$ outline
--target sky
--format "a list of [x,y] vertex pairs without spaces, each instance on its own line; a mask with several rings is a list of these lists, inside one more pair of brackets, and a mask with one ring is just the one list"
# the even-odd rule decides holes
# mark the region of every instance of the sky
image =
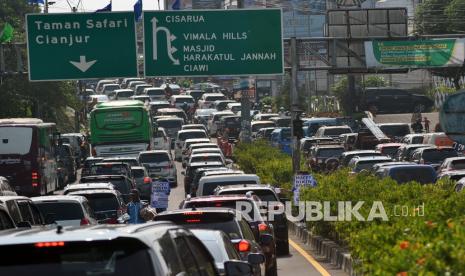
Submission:
[[[80,1],[78,12],[92,12],[96,10],[104,7],[110,3],[110,0],[48,0],[57,2],[49,6],[49,12],[54,13],[60,13],[71,12],[70,6],[77,6]],[[112,0],[112,11],[133,11],[133,6],[137,0]],[[162,9],[164,0],[147,0],[143,0],[143,10],[159,10],[158,1]]]

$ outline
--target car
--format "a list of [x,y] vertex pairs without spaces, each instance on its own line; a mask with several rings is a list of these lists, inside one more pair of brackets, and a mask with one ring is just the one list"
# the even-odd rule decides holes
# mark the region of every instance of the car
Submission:
[[450,171],[461,170],[465,170],[465,157],[461,156],[462,157],[456,157],[446,158],[442,163],[438,170],[438,174],[439,173]]
[[456,170],[452,171],[446,171],[439,173],[438,174],[438,179],[449,179],[455,181],[457,181],[465,177],[465,170]]
[[156,120],[156,121],[155,125],[158,127],[162,127],[170,138],[171,142],[171,147],[174,147],[174,143],[177,136],[177,132],[181,130],[182,126],[184,123],[184,119],[176,117],[169,117],[167,118],[163,118]]
[[131,167],[132,173],[133,174],[136,185],[136,187],[140,194],[140,198],[143,199],[150,199],[151,193],[152,184],[152,180],[150,176],[149,175],[148,171],[144,166],[140,166],[138,167]]
[[104,162],[93,164],[90,168],[89,174],[90,176],[99,175],[123,175],[131,179],[133,178],[131,171],[131,168],[129,164],[124,162],[106,162],[102,161]]
[[97,221],[88,201],[85,197],[80,196],[58,195],[48,196],[32,197],[31,199],[40,211],[48,224],[52,221],[63,226],[77,226],[97,224]]
[[381,124],[377,124],[377,127],[388,137],[393,141],[399,141],[404,137],[407,135],[411,134],[411,132],[409,124],[405,123],[385,123]]
[[129,78],[124,78],[121,82],[120,84],[122,88],[127,88],[130,83],[134,81],[144,81],[144,79],[142,78],[136,78],[133,77]]
[[260,179],[257,175],[253,174],[239,174],[237,175],[222,175],[210,176],[202,177],[199,181],[198,188],[196,192],[196,196],[212,195],[216,187],[220,186],[233,185],[257,184],[260,184]]
[[304,120],[303,125],[305,127],[307,127],[307,132],[306,134],[310,137],[314,136],[318,129],[323,126],[335,126],[339,125],[338,119],[336,118],[321,117],[317,118],[311,118]]
[[62,194],[66,195],[72,192],[86,190],[103,190],[101,189],[115,190],[115,186],[111,183],[107,182],[98,182],[94,183],[90,182],[91,183],[84,183],[70,184],[65,187]]
[[399,143],[381,143],[383,144],[378,144],[375,149],[376,150],[380,152],[381,154],[386,155],[392,158],[395,158],[397,151],[403,144]]
[[[88,203],[92,210],[96,219],[98,220],[98,223],[116,224],[120,222],[118,220],[126,213],[126,207],[123,199],[120,192],[116,190],[106,189],[97,189],[95,190],[84,190],[76,191],[69,193],[69,196],[81,196],[85,197],[88,201]],[[121,222],[123,222],[122,218]]]
[[217,125],[217,131],[216,136],[219,137],[224,136],[222,137],[227,137],[229,141],[234,140],[238,140],[241,129],[241,120],[242,120],[240,116],[223,116],[220,120]]
[[[162,101],[166,100],[165,90],[161,88],[153,87],[146,87],[142,93],[144,95],[146,95],[150,97],[151,101]],[[169,106],[164,106],[167,107]]]
[[224,167],[224,165],[220,162],[200,162],[198,163],[192,163],[187,166],[185,171],[181,172],[184,176],[184,188],[186,196],[190,191],[195,171],[200,168],[215,168]]
[[80,167],[81,163],[81,159],[84,157],[85,153],[81,151],[81,146],[84,141],[84,136],[80,133],[66,133],[60,135],[60,138],[64,144],[68,144],[72,147],[77,167]]
[[219,111],[211,114],[208,120],[208,125],[207,127],[209,132],[207,133],[212,136],[213,136],[217,134],[218,124],[222,116],[230,116],[235,115],[233,112],[229,111]]
[[152,88],[153,86],[149,84],[143,83],[141,84],[139,84],[135,85],[133,91],[134,89],[134,94],[137,95],[143,95],[144,90],[148,88]]
[[[176,224],[181,225],[189,229],[198,229],[219,230],[224,232],[239,251],[242,260],[247,261],[250,253],[263,253],[262,245],[269,245],[273,244],[273,237],[270,235],[261,235],[259,241],[256,240],[252,230],[246,220],[240,219],[241,215],[238,211],[228,208],[200,208],[195,210],[189,209],[183,209],[171,211],[167,211],[159,214],[153,219],[156,221],[170,221]],[[254,275],[260,275],[262,268],[267,269],[262,265],[254,266]],[[271,270],[275,265],[269,264]],[[273,275],[271,273],[266,275]]]
[[212,113],[217,112],[217,110],[215,109],[199,109],[199,108],[194,112],[193,119],[193,123],[197,123],[202,124],[206,126],[208,125],[208,119]]
[[421,184],[434,184],[437,180],[437,174],[435,170],[432,166],[428,165],[405,165],[389,166],[379,169],[376,173],[377,176],[382,177],[389,177],[396,181],[397,183],[402,184],[407,183],[413,181],[419,182]]
[[126,88],[129,89],[133,90],[134,91],[137,85],[147,85],[147,83],[143,80],[134,80],[129,82]]
[[118,162],[126,163],[131,167],[136,166],[140,166],[137,157],[125,156],[118,156],[114,157],[107,157],[103,159],[102,163],[120,163]]
[[204,108],[213,108],[213,105],[215,101],[220,100],[226,100],[226,96],[224,94],[220,93],[204,93],[198,101],[198,107],[203,109]]
[[280,116],[276,117],[272,117],[267,120],[274,122],[275,126],[275,127],[279,128],[286,127],[290,127],[291,125],[291,117],[287,116]]
[[199,185],[200,180],[204,177],[206,176],[235,175],[240,175],[244,174],[244,172],[240,170],[231,169],[226,167],[221,167],[217,168],[203,168],[197,169],[194,173],[194,178],[191,184],[190,188],[190,192],[188,191],[187,190],[187,194],[194,196],[196,195]]
[[241,103],[234,102],[232,103],[228,103],[226,107],[226,109],[231,111],[236,114],[237,114],[237,112],[241,110],[242,106],[241,107]]
[[203,131],[207,132],[207,130],[205,126],[206,125],[200,124],[185,124],[187,125],[183,125],[181,130],[205,130]]
[[133,179],[123,175],[98,175],[96,176],[90,176],[82,177],[80,180],[81,184],[82,183],[108,182],[114,185],[115,189],[119,191],[122,195],[123,198],[126,203],[129,202],[129,195],[131,190],[136,188],[135,184]]
[[131,96],[134,96],[134,91],[130,89],[118,89],[113,91],[114,93],[114,100],[118,101],[119,100],[129,100]]
[[[275,125],[273,121],[266,120],[254,120],[256,121],[251,121],[251,127],[252,137],[256,136],[257,133],[260,129],[265,128],[275,128]],[[271,137],[271,134],[270,135]]]
[[188,122],[187,121],[187,117],[186,113],[182,109],[176,108],[160,108],[162,109],[158,109],[157,114],[159,116],[174,116],[183,119],[184,123]]
[[279,149],[283,152],[289,155],[291,155],[292,150],[291,145],[291,129],[290,127],[287,127],[283,128],[276,128],[271,134],[271,145]]
[[323,171],[330,168],[329,163],[339,165],[341,155],[343,154],[345,150],[343,146],[336,144],[323,144],[317,145],[312,147],[308,156],[308,162],[311,169],[315,171]]
[[192,96],[186,95],[172,95],[168,100],[170,103],[171,107],[176,108],[183,109],[184,105],[185,102],[188,108],[193,108],[195,104],[194,98]]
[[321,143],[323,144],[328,142],[330,143],[334,141],[334,139],[330,137],[322,137],[318,138],[312,137],[305,137],[307,138],[302,138],[300,141],[300,149],[304,154],[308,154],[313,146]]
[[12,221],[16,227],[28,227],[42,225],[45,223],[44,217],[38,208],[30,198],[22,196],[0,196],[0,206],[3,210],[7,212]]
[[149,173],[149,177],[153,179],[161,177],[167,179],[169,182],[171,187],[177,187],[177,171],[176,166],[169,151],[154,150],[152,151],[146,151],[140,152],[138,157],[139,163],[145,167]]
[[222,100],[218,100],[213,103],[212,107],[218,111],[223,111],[229,109],[227,108],[228,104],[233,103],[238,103],[234,100],[229,100],[226,99]]
[[[137,274],[146,276],[169,275],[219,275],[215,265],[215,261],[207,249],[189,230],[166,221],[126,226],[122,225],[102,225],[70,230],[42,229],[33,233],[25,233],[21,231],[13,231],[0,237],[1,252],[9,252],[8,256],[3,257],[0,262],[0,274],[21,276],[30,275],[32,270],[38,275],[60,276],[65,274],[82,275],[133,275],[137,270]],[[240,271],[246,276],[252,275],[252,266],[244,261],[229,260],[224,263],[226,274],[233,276],[230,271]]]
[[184,145],[182,153],[182,163],[184,168],[187,163],[187,161],[191,154],[193,150],[198,149],[219,149],[219,147],[217,144],[209,142],[205,143],[189,143],[189,145]]
[[353,157],[349,163],[348,167],[352,169],[352,173],[359,173],[363,171],[371,171],[374,164],[391,162],[393,161],[390,157],[384,156],[367,156],[363,157]]
[[316,132],[314,136],[317,137],[324,137],[339,138],[340,135],[344,134],[353,133],[352,129],[348,126],[346,125],[342,125],[344,126],[321,126]]
[[398,161],[412,161],[412,155],[415,150],[421,148],[430,147],[430,145],[422,144],[404,144],[406,145],[402,145],[398,148],[395,159]]
[[431,146],[417,149],[413,152],[411,161],[420,164],[427,164],[431,165],[435,168],[438,168],[443,162],[447,158],[458,157],[458,153],[454,148],[446,147],[439,147]]
[[13,188],[11,187],[8,179],[2,176],[0,176],[0,196],[16,196],[17,194]]
[[404,144],[422,144],[425,135],[420,133],[421,134],[408,134],[403,137],[400,142]]
[[88,176],[90,173],[90,167],[95,164],[98,163],[102,162],[104,158],[102,157],[87,157],[83,163],[83,166],[81,172],[81,177]]
[[257,140],[262,139],[267,141],[271,141],[271,135],[274,130],[278,128],[272,127],[266,127],[258,130],[254,136],[251,137],[255,140]]
[[377,113],[400,113],[423,112],[427,112],[434,106],[434,102],[425,95],[413,94],[405,90],[388,87],[378,87],[374,88],[365,88],[360,99],[361,103],[361,110],[376,110]]
[[169,102],[165,100],[159,101],[152,100],[149,104],[149,109],[152,116],[155,116],[157,113],[159,109],[167,108],[171,107],[170,106]]
[[218,195],[205,196],[192,198],[187,198],[183,203],[182,209],[187,209],[196,210],[204,208],[229,208],[238,210],[243,213],[244,218],[250,226],[257,242],[262,235],[273,236],[273,241],[269,244],[261,244],[266,260],[267,275],[276,275],[275,271],[277,270],[276,259],[276,247],[274,237],[274,227],[261,216],[260,209],[261,203],[259,198],[251,193],[246,194]]
[[[215,260],[215,264],[218,271],[220,275],[225,275],[224,263],[231,260],[241,260],[241,257],[238,251],[227,235],[222,231],[217,230],[197,229],[191,229],[191,232],[203,243]],[[258,265],[265,261],[265,256],[259,253],[250,253],[247,260],[249,264],[254,265]]]
[[383,155],[378,151],[374,150],[356,150],[354,151],[349,151],[343,152],[340,156],[339,161],[340,165],[345,167],[348,166],[350,161],[355,157],[375,156],[379,156]]
[[168,95],[166,96],[169,97],[172,95],[179,95],[181,91],[181,87],[179,85],[172,83],[164,83],[160,85],[160,89],[161,88],[165,90],[165,93],[167,93],[166,90],[167,86],[168,88],[168,85],[171,91],[171,95],[166,94]]
[[103,86],[106,84],[115,84],[118,82],[115,80],[105,79],[103,80],[99,80],[97,83],[96,88],[96,92],[98,93],[102,93],[103,91]]
[[153,134],[153,143],[152,148],[155,150],[171,150],[171,139],[163,127],[159,127],[154,129]]
[[0,205],[0,230],[14,229],[17,228],[13,220],[9,214],[7,209],[4,207]]
[[121,89],[120,85],[116,83],[108,83],[103,85],[101,90],[100,92],[105,95],[108,95],[109,93],[114,91],[118,89]]
[[372,167],[371,172],[375,173],[379,170],[383,168],[391,166],[404,165],[415,165],[416,163],[411,162],[393,161],[391,162],[387,162],[374,164]]
[[55,155],[56,153],[56,158],[63,162],[64,168],[66,168],[68,175],[69,181],[72,182],[76,180],[77,178],[77,170],[78,170],[76,162],[76,158],[72,147],[68,144],[59,144],[58,146],[57,144]]
[[135,95],[130,97],[131,100],[136,100],[146,103],[146,104],[150,102],[151,100],[151,98],[149,96],[145,95]]
[[253,121],[270,121],[268,120],[273,117],[277,117],[281,116],[277,113],[258,113],[253,116]]
[[[266,215],[268,216],[268,212],[271,208],[284,210],[284,207],[279,198],[277,191],[277,189],[269,185],[264,185],[246,184],[248,185],[235,186],[237,185],[229,186],[220,186],[215,189],[214,194],[217,195],[244,194],[251,192],[252,194],[257,196],[262,202],[267,203]],[[279,255],[289,255],[288,227],[288,222],[285,212],[281,214],[274,214],[273,219],[268,221],[273,225],[276,242],[276,250]]]
[[207,139],[208,141],[209,142],[207,133],[203,130],[197,129],[192,129],[190,130],[182,130],[177,133],[177,136],[175,142],[175,160],[177,161],[181,161],[182,159],[182,153],[184,146],[185,141],[188,139]]

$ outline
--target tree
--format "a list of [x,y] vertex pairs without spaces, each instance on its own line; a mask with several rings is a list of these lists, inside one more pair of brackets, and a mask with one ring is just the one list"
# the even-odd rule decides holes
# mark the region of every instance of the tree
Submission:
[[[432,35],[436,34],[440,35],[449,34],[461,34],[465,33],[465,17],[464,13],[465,9],[465,0],[426,0],[418,6],[415,16],[415,23],[416,33],[419,35]],[[450,67],[431,69],[430,72],[434,75],[442,77],[453,81],[455,88],[460,90],[460,80],[465,74],[465,66],[460,67]]]

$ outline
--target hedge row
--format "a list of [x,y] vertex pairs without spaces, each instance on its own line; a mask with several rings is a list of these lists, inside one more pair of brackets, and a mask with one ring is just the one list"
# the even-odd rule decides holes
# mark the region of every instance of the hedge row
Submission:
[[[308,222],[308,226],[314,234],[322,235],[337,241],[349,248],[354,259],[358,260],[356,270],[365,275],[440,275],[446,274],[461,275],[465,270],[465,193],[456,193],[452,182],[440,182],[434,185],[421,185],[415,182],[399,185],[390,179],[381,179],[367,174],[349,175],[348,170],[341,170],[329,175],[316,175],[318,186],[301,191],[301,201],[328,202],[333,216],[338,214],[338,202],[351,202],[353,207],[359,200],[364,202],[358,213],[366,220],[375,202],[381,203],[387,217],[387,222],[377,217],[372,221],[359,221],[355,219],[348,221],[320,221]],[[292,176],[290,158],[264,143],[254,143],[250,145],[242,145],[237,148],[236,153],[238,163],[245,172],[257,173],[266,182],[289,189]],[[379,208],[375,208],[376,214],[381,214]]]

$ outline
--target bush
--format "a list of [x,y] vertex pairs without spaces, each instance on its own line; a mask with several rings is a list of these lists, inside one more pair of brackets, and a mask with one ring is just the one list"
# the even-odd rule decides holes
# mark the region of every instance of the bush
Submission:
[[[441,275],[445,274],[460,275],[465,271],[465,194],[455,192],[453,183],[445,180],[434,185],[421,185],[415,182],[399,185],[394,180],[387,178],[383,179],[367,174],[350,175],[348,170],[340,170],[329,175],[315,175],[319,186],[301,190],[301,201],[330,202],[331,215],[337,215],[338,201],[351,202],[353,207],[358,201],[365,201],[359,212],[366,220],[374,202],[381,202],[389,221],[378,219],[371,221],[359,221],[355,219],[348,221],[322,221],[306,222],[312,233],[330,238],[349,248],[353,258],[357,260],[356,269],[359,273],[367,275]],[[256,142],[248,145],[244,144],[237,147],[235,152],[240,168],[249,173],[257,173],[263,182],[286,188],[291,188],[292,173],[291,158],[264,142]],[[406,207],[408,216],[402,216],[402,210]]]

